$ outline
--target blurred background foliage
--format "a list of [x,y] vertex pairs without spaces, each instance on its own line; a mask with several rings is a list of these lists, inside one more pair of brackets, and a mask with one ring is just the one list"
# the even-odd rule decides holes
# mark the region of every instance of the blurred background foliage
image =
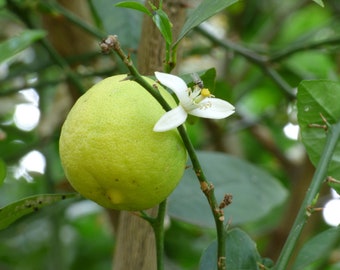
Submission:
[[[216,69],[216,83],[208,82],[214,95],[235,104],[237,112],[235,116],[218,122],[204,119],[192,119],[193,125],[188,125],[188,130],[196,149],[229,153],[266,171],[278,179],[291,195],[287,199],[255,220],[238,224],[249,233],[256,242],[261,255],[275,260],[289,230],[314,170],[298,138],[295,101],[296,88],[301,80],[316,79],[339,80],[340,56],[339,52],[340,38],[340,2],[336,0],[326,1],[324,9],[311,0],[267,1],[249,0],[239,2],[210,19],[188,35],[182,42],[182,60],[177,67],[180,74]],[[58,140],[61,126],[71,105],[84,91],[100,79],[116,74],[126,72],[126,68],[113,55],[103,55],[100,51],[98,44],[107,34],[117,34],[124,49],[135,59],[139,42],[142,14],[132,10],[116,8],[113,0],[92,1],[88,0],[71,1],[9,0],[0,0],[0,177],[4,180],[0,188],[0,207],[31,195],[49,193],[72,192],[62,171],[58,154]],[[0,269],[20,270],[41,269],[111,269],[115,238],[113,226],[104,209],[86,200],[70,199],[44,208],[33,214],[23,217],[8,228],[0,232]],[[208,227],[200,226],[169,216],[165,241],[167,260],[167,269],[197,269],[202,250],[214,239],[214,232]],[[335,244],[331,252],[318,265],[307,269],[340,269],[339,244]],[[312,216],[301,241],[334,224],[327,224],[318,213]],[[322,191],[320,202],[324,204],[333,198],[328,188]],[[188,13],[200,2],[193,0],[188,4]],[[250,194],[239,194],[245,198]]]

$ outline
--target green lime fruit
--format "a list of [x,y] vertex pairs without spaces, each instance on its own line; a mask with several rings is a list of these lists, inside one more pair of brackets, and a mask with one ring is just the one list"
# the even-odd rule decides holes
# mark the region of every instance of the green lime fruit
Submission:
[[[159,133],[153,131],[154,125],[165,112],[159,103],[142,87],[134,81],[126,80],[127,75],[117,75],[103,80],[95,85],[79,98],[69,113],[63,125],[59,142],[60,158],[67,178],[75,190],[85,197],[107,208],[122,210],[136,211],[150,208],[165,200],[178,184],[184,172],[187,156],[183,143],[176,129]],[[177,106],[171,95],[158,84],[159,91],[171,106]],[[145,78],[152,86],[155,82],[150,79]]]

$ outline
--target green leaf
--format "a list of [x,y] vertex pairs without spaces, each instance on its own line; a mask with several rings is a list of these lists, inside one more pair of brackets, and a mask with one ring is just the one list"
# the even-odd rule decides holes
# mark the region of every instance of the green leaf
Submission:
[[238,102],[238,112],[245,116],[253,121],[262,117],[267,113],[275,110],[279,105],[282,101],[284,97],[282,93],[277,91],[273,92],[271,86],[263,83],[257,87],[256,87],[250,92],[243,96]]
[[337,228],[332,228],[325,231],[315,236],[311,239],[304,245],[299,253],[293,266],[293,270],[305,269],[309,266],[316,263],[321,262],[321,263],[329,258],[331,253],[338,244],[340,239],[340,227],[335,227]]
[[[320,29],[320,25],[324,24],[328,19],[330,15],[329,10],[325,9],[321,9],[315,5],[307,5],[302,9],[295,10],[290,16],[290,19],[282,21],[277,37],[275,40],[275,44],[280,44],[281,48],[290,50],[291,49],[316,41],[321,41],[318,32]],[[325,35],[321,37],[326,39],[332,37],[331,33],[330,35]],[[309,49],[304,52],[311,52]],[[313,17],[313,20],[309,19]]]
[[152,14],[142,3],[131,1],[132,2],[127,1],[121,2],[120,2],[114,5],[117,7],[120,7],[132,9],[137,10],[146,14],[151,17],[152,15]]
[[2,185],[6,177],[7,171],[6,173],[7,169],[6,165],[2,159],[0,159],[0,186]]
[[[231,230],[227,232],[226,240],[226,265],[228,270],[254,270],[259,269],[258,264],[263,262],[256,248],[256,244],[252,240],[246,233],[241,230],[236,228]],[[200,261],[199,268],[200,270],[204,270],[208,269],[212,270],[217,269],[217,244],[216,240],[204,251]]]
[[201,4],[196,8],[193,11],[185,23],[181,31],[177,40],[174,45],[175,45],[191,30],[214,15],[231,5],[239,1],[237,0],[223,0],[225,1],[217,0],[203,0]]
[[313,1],[322,7],[324,7],[324,5],[323,0],[313,0]]
[[[317,54],[313,51],[307,51],[303,52],[300,52],[291,56],[284,61],[284,65],[292,72],[301,78],[308,78],[312,79],[323,78],[325,79],[333,77],[334,70],[336,70],[336,66],[333,60],[329,55],[321,54]],[[313,65],[313,63],[318,63],[318,65]],[[308,43],[308,41],[305,41],[304,44]]]
[[[328,123],[333,124],[340,120],[340,108],[339,104],[340,96],[340,83],[326,80],[314,80],[310,81],[305,81],[301,82],[298,88],[297,101],[298,117],[298,121],[301,131],[302,141],[305,147],[309,157],[314,166],[317,166],[322,152],[324,148],[326,139],[326,132],[323,128],[312,127],[309,125],[325,125],[322,119],[321,115],[326,119]],[[333,154],[332,160],[328,169],[328,175],[340,180],[340,144],[338,144]]]
[[203,82],[204,83],[204,87],[209,89],[210,91],[210,92],[214,93],[215,89],[216,75],[216,70],[215,68],[211,68],[207,70],[206,70],[203,72],[198,72],[198,74]]
[[[215,187],[215,193],[218,201],[221,201],[226,193],[231,193],[233,196],[233,203],[225,208],[225,220],[231,219],[233,225],[254,221],[266,215],[273,209],[283,203],[287,196],[287,191],[276,179],[266,172],[254,166],[249,163],[229,155],[213,152],[207,152],[199,151],[198,156],[207,177]],[[197,179],[192,169],[187,169],[179,185],[169,198],[168,203],[168,211],[169,215],[175,218],[194,224],[207,227],[214,227],[214,223],[212,214],[206,198],[203,194]]]
[[68,193],[66,194],[46,194],[36,195],[17,201],[6,206],[0,209],[0,231],[6,228],[18,219],[25,215],[35,212],[44,207],[65,199],[71,198],[75,198],[80,195],[76,193]]
[[12,159],[10,158],[16,155],[21,155],[22,151],[26,148],[27,150],[27,145],[32,143],[36,140],[35,139],[33,132],[28,132],[21,130],[17,128],[13,125],[10,125],[6,126],[1,127],[6,134],[6,140],[0,140],[0,156],[3,160]]
[[[118,34],[121,46],[126,48],[137,49],[140,38],[141,31],[141,27],[136,27],[136,25],[141,25],[144,13],[140,12],[136,12],[134,9],[124,8],[117,8],[114,4],[123,1],[115,0],[103,0],[99,1],[91,1],[98,14],[104,27],[104,31],[108,33],[114,33]],[[135,55],[131,55],[132,59]],[[114,24],[113,21],[113,17],[114,19]]]
[[[209,68],[209,69],[196,72],[197,74],[204,84],[204,87],[207,88],[213,93],[215,88],[216,73],[216,69],[214,68]],[[181,77],[186,83],[189,87],[192,87],[194,84],[193,80],[192,73],[188,73],[190,74],[185,74],[181,75]]]
[[153,16],[152,15],[153,20],[157,27],[160,31],[167,44],[169,44],[169,46],[172,42],[172,26],[169,19],[167,15],[163,10],[157,9],[156,11],[155,9]]
[[23,32],[20,35],[7,40],[1,43],[0,44],[0,63],[8,59],[23,50],[30,46],[33,43],[38,40],[43,38],[46,34],[44,31],[40,30],[27,30]]

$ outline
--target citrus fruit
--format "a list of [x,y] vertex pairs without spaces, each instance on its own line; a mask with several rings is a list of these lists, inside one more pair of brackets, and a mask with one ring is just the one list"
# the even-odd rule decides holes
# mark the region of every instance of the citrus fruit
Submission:
[[[142,87],[134,81],[126,80],[127,75],[117,75],[103,80],[96,84],[79,98],[69,113],[63,125],[59,142],[60,158],[67,178],[75,190],[85,197],[107,208],[136,211],[150,208],[162,202],[175,188],[183,174],[187,157],[185,148],[176,129],[165,132],[153,132],[153,126],[165,112],[159,103]],[[171,106],[175,106],[176,104],[170,94],[158,84],[159,91]],[[146,78],[151,85],[156,82]]]

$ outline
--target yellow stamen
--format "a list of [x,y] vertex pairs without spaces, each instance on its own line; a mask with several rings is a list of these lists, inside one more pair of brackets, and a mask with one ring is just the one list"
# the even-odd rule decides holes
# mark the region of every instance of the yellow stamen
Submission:
[[201,96],[206,97],[211,97],[212,96],[209,90],[210,89],[205,88],[201,89],[201,94],[200,92]]

